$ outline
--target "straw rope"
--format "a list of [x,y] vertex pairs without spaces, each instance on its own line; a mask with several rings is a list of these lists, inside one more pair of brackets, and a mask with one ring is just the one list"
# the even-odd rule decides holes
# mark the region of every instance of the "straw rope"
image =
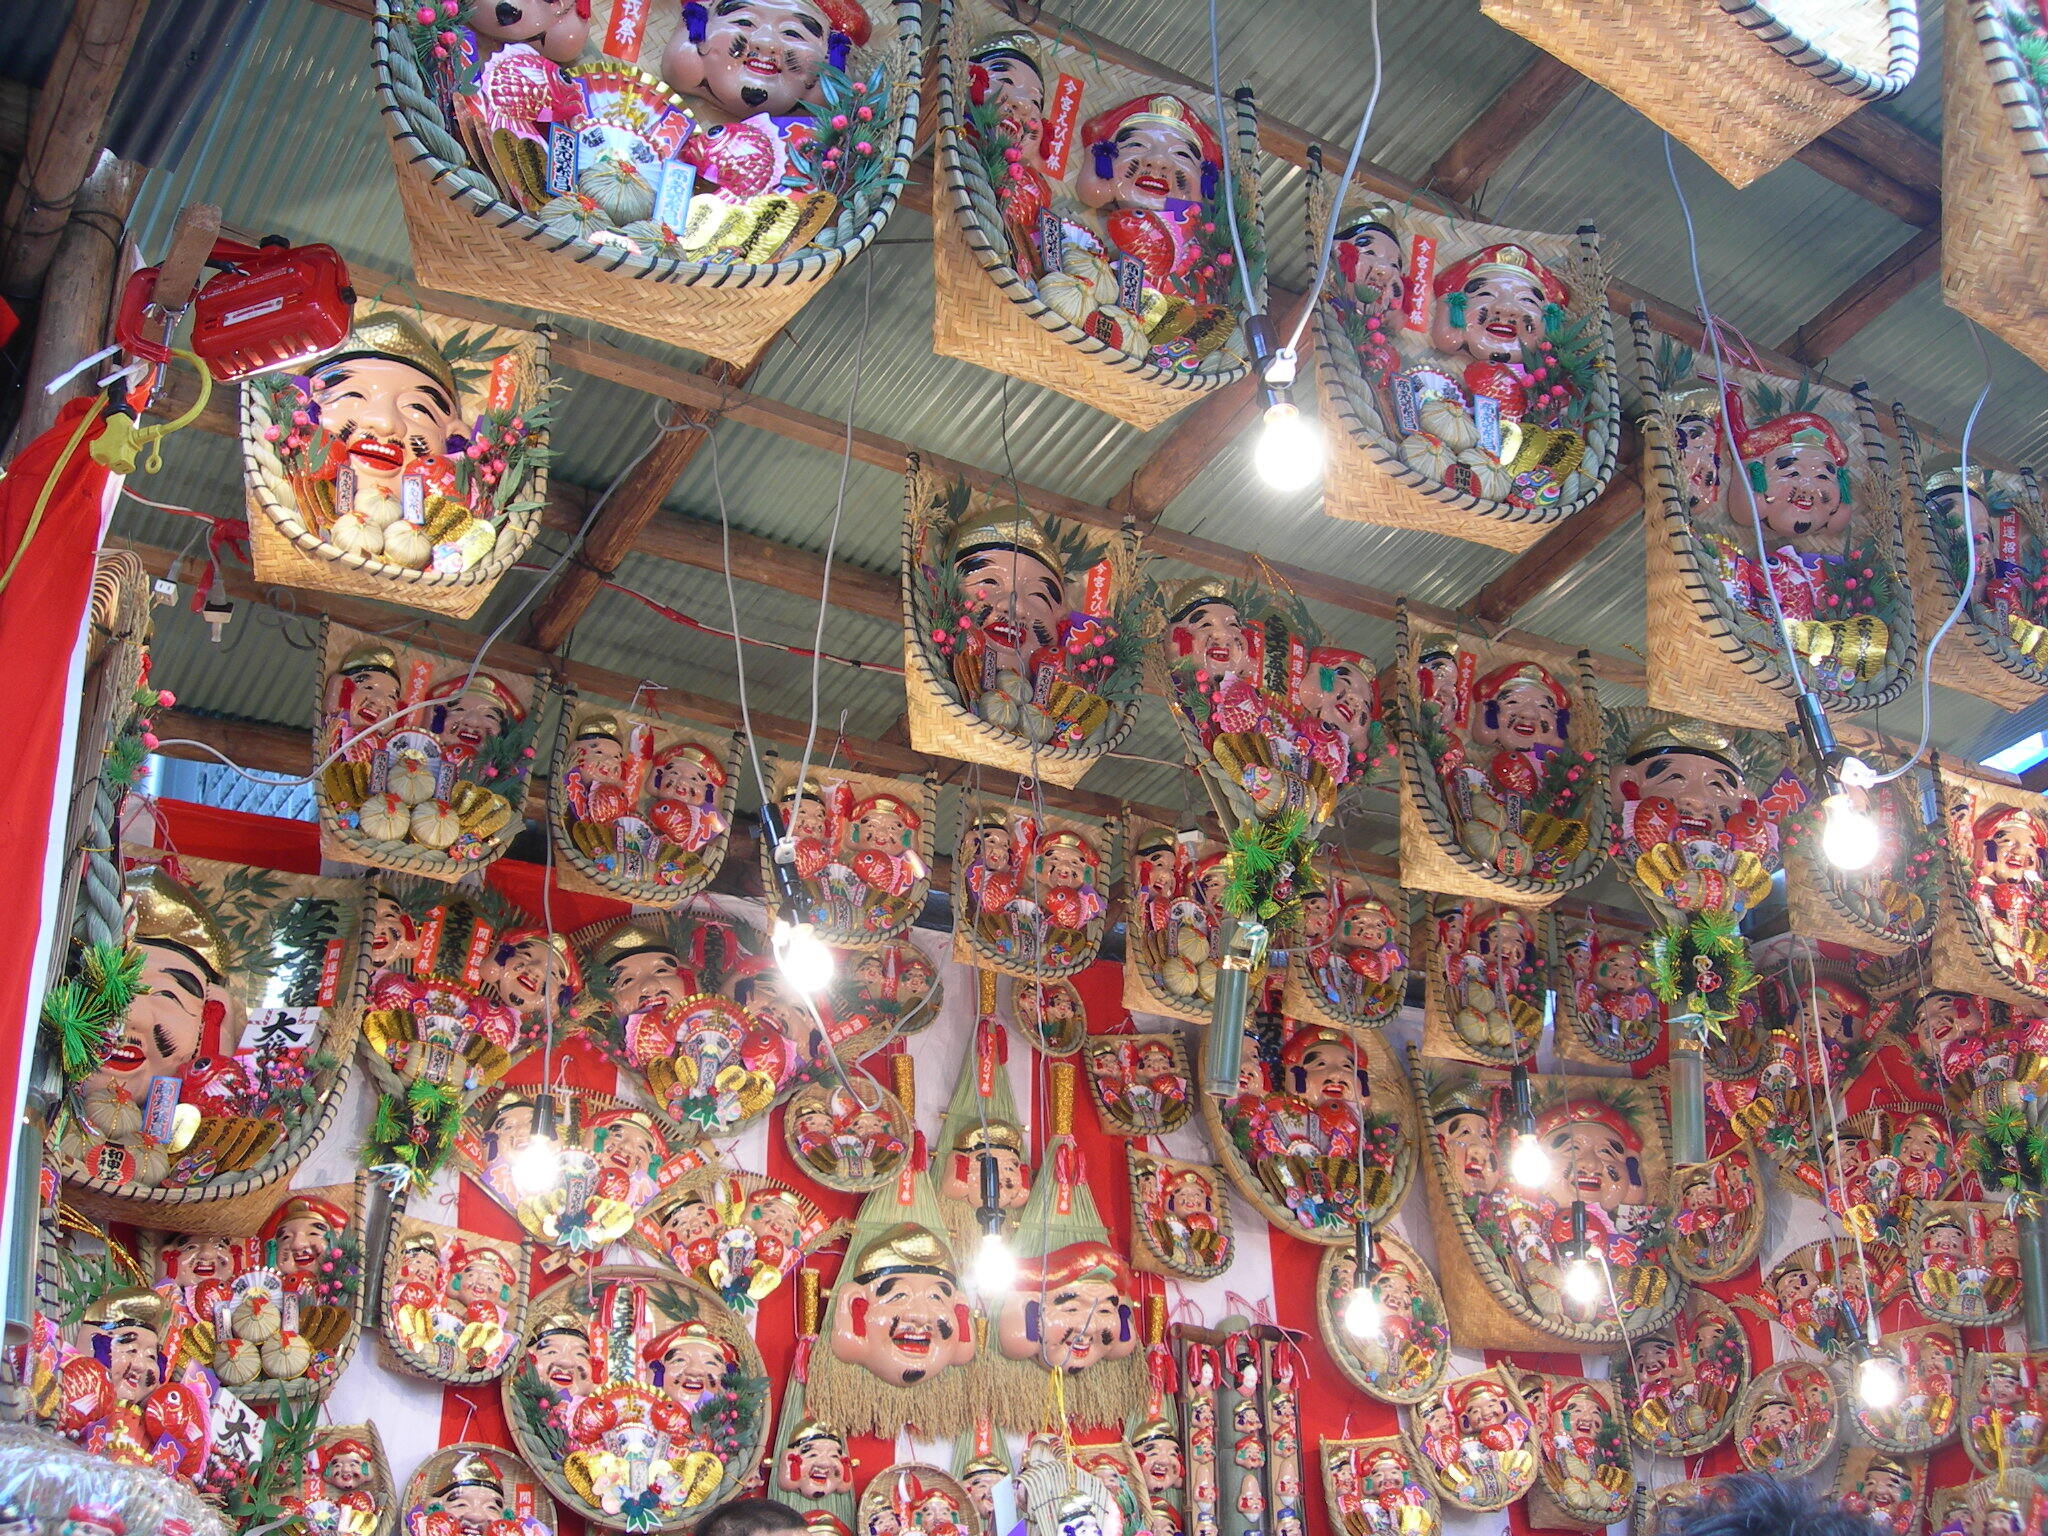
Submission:
[[1834,10],[1854,14],[1885,35],[1882,75],[1800,39],[1766,5],[1744,0],[1585,0],[1482,0],[1482,14],[1530,40],[1635,108],[1684,143],[1734,186],[1745,187],[1870,100],[1889,98],[1905,88],[1917,70],[1919,51],[1917,14],[1911,0],[1844,0]]

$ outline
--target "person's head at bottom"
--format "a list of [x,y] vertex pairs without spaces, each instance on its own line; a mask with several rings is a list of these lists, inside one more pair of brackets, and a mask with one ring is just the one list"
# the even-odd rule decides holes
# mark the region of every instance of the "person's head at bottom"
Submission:
[[1836,1500],[1809,1492],[1798,1483],[1782,1483],[1760,1474],[1734,1474],[1707,1482],[1694,1500],[1664,1508],[1654,1530],[1656,1536],[1871,1536],[1874,1528],[1870,1515],[1855,1511]]
[[808,1529],[803,1515],[792,1506],[766,1498],[743,1498],[726,1501],[701,1516],[694,1527],[693,1536],[804,1536]]

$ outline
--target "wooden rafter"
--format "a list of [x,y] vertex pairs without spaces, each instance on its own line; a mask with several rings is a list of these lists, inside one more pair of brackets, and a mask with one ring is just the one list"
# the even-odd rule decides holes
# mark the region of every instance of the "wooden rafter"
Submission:
[[1915,233],[1799,328],[1782,345],[1782,350],[1800,361],[1818,365],[1921,284],[1939,272],[1941,259],[1941,230],[1938,224]]
[[1489,178],[1585,79],[1568,65],[1540,50],[1475,120],[1468,125],[1436,159],[1424,183],[1457,202],[1469,203]]
[[1547,533],[1489,581],[1475,595],[1467,607],[1473,616],[1488,627],[1504,624],[1550,590],[1618,528],[1633,520],[1642,510],[1644,498],[1640,480],[1641,439],[1633,428],[1625,428],[1616,469],[1606,490],[1594,502]]

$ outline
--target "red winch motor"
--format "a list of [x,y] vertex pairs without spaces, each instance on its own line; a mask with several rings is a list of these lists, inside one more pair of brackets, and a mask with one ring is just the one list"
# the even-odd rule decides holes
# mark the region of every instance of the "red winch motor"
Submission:
[[[253,374],[305,361],[339,345],[349,332],[355,298],[345,263],[334,249],[321,243],[295,247],[273,235],[254,246],[226,239],[215,242],[206,265],[221,269],[194,295],[190,346],[217,382],[232,382]],[[125,287],[116,325],[116,338],[131,355],[155,362],[168,362],[172,353],[163,338],[161,314],[154,318],[155,338],[145,332],[161,268],[150,267],[133,272]]]

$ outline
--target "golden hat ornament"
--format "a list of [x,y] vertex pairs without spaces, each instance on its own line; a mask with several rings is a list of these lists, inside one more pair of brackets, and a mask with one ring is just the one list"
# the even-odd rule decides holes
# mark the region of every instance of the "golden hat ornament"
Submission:
[[999,1119],[973,1123],[964,1135],[955,1142],[954,1151],[965,1154],[993,1149],[1008,1150],[1022,1157],[1024,1144],[1021,1128]]
[[657,920],[630,919],[606,934],[593,950],[592,961],[596,967],[607,969],[625,959],[642,953],[653,952],[677,954],[676,944],[665,924]]
[[938,1271],[951,1275],[956,1267],[951,1247],[929,1228],[917,1223],[904,1222],[895,1224],[876,1237],[861,1253],[854,1267],[854,1283],[865,1284],[886,1273],[909,1270]]
[[1723,398],[1720,388],[1713,384],[1696,384],[1666,392],[1663,398],[1664,415],[1673,421],[1695,418],[1718,421],[1723,411]]
[[990,1453],[976,1456],[962,1466],[957,1475],[962,1482],[984,1472],[1003,1478],[1009,1475],[1010,1469],[1006,1461],[998,1454]]
[[125,883],[134,920],[134,937],[138,940],[172,943],[194,955],[211,970],[213,981],[223,980],[229,972],[228,943],[206,904],[192,888],[166,874],[160,865],[131,870]]
[[422,1252],[432,1254],[438,1260],[440,1253],[439,1243],[432,1234],[424,1231],[417,1231],[408,1235],[402,1240],[400,1251],[402,1255]]
[[128,1327],[145,1328],[162,1339],[172,1322],[173,1306],[169,1299],[154,1290],[140,1286],[121,1288],[107,1293],[90,1306],[84,1315],[84,1322],[105,1331]]
[[[1930,458],[1923,480],[1923,494],[1931,495],[1940,490],[1960,488],[1963,483],[1962,461],[1960,455],[1945,453]],[[1980,496],[1990,495],[1990,474],[1980,461],[1970,466],[1969,482],[1971,491]]]
[[608,739],[615,742],[623,740],[621,726],[616,716],[606,713],[596,713],[588,716],[578,723],[575,729],[574,740],[579,742],[590,739]]
[[1174,589],[1166,605],[1166,616],[1169,623],[1178,622],[1196,608],[1211,602],[1221,602],[1236,607],[1229,582],[1221,576],[1204,576],[1187,580]]
[[466,1452],[456,1458],[434,1489],[435,1497],[444,1498],[465,1487],[487,1487],[502,1496],[504,1489],[504,1479],[501,1470],[491,1459],[477,1452]]
[[535,1319],[528,1328],[526,1339],[529,1346],[548,1336],[566,1333],[586,1338],[588,1333],[587,1319],[582,1315],[565,1308],[559,1308]]
[[416,320],[397,311],[379,310],[360,319],[338,352],[315,365],[316,373],[350,359],[373,358],[394,361],[413,368],[434,380],[447,394],[452,405],[459,400],[460,393],[453,368],[441,350]]
[[389,645],[374,642],[359,645],[344,656],[337,670],[338,674],[345,676],[364,671],[381,671],[397,677],[397,658],[395,650]]
[[1017,58],[1030,65],[1042,80],[1048,72],[1043,43],[1034,33],[1024,30],[1014,30],[994,34],[976,43],[968,53],[970,63],[984,63],[997,57],[1008,56]]
[[1650,757],[1676,752],[1694,753],[1715,757],[1740,770],[1734,747],[1726,733],[1718,728],[1701,722],[1679,721],[1647,727],[1629,741],[1624,760],[1631,763]]
[[1382,200],[1374,199],[1354,204],[1345,209],[1337,235],[1340,240],[1353,238],[1368,230],[1377,229],[1398,240],[1393,206]]
[[956,525],[947,543],[947,558],[955,561],[979,550],[1004,549],[1020,552],[1059,573],[1062,565],[1044,527],[1038,520],[1020,508],[1011,507],[988,510],[966,518]]
[[787,1442],[787,1448],[792,1450],[817,1440],[829,1440],[843,1445],[844,1437],[832,1426],[818,1419],[806,1417],[797,1422]]
[[1100,856],[1092,843],[1081,834],[1072,830],[1060,830],[1044,838],[1038,845],[1039,853],[1058,847],[1072,848],[1080,852],[1092,862],[1098,861]]
[[999,809],[988,809],[975,814],[970,823],[970,831],[996,830],[1011,831],[1011,818],[1009,812]]
[[1146,832],[1139,837],[1133,849],[1133,857],[1139,857],[1152,853],[1177,851],[1179,837],[1168,829],[1155,829]]

